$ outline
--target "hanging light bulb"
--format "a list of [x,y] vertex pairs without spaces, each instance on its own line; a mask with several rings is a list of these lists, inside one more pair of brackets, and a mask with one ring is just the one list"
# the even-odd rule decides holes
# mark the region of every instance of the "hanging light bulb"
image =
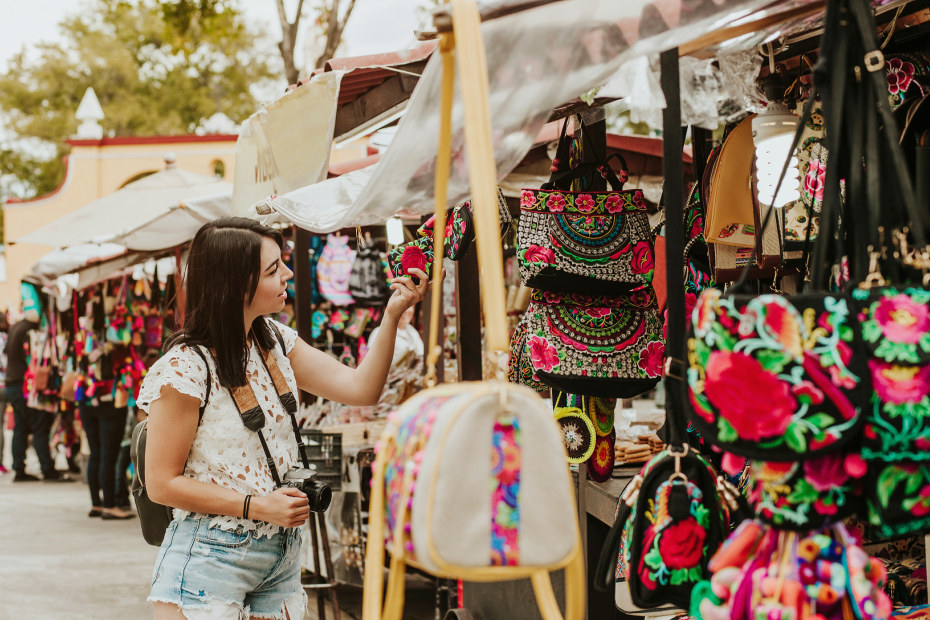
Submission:
[[397,246],[404,243],[404,231],[402,219],[392,217],[386,220],[386,232],[388,245]]
[[[752,125],[756,162],[757,196],[760,204],[778,208],[794,202],[800,198],[798,159],[792,151],[794,137],[799,119],[784,104],[772,102],[767,105],[765,111],[753,118]],[[778,189],[784,164],[791,152],[791,161]],[[778,195],[774,195],[777,187]]]

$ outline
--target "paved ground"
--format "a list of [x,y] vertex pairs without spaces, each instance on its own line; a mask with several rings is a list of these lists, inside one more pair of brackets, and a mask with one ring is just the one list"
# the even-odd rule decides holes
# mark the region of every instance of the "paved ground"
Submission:
[[[37,620],[143,619],[152,617],[150,605],[145,602],[158,549],[143,542],[137,519],[125,521],[92,519],[86,516],[91,501],[84,483],[12,483],[12,474],[0,475],[0,620],[26,619]],[[434,590],[421,582],[419,588],[408,588],[405,619],[434,619]],[[357,588],[339,588],[338,595],[344,620],[361,618],[361,591]],[[315,594],[311,594],[307,620],[319,619]]]

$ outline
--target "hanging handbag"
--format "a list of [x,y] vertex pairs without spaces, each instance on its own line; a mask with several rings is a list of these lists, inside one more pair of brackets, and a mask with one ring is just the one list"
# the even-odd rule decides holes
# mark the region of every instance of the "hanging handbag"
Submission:
[[[545,290],[611,296],[615,296],[651,284],[655,265],[653,242],[642,190],[623,190],[623,184],[606,160],[598,158],[596,164],[585,164],[560,173],[556,165],[548,182],[539,189],[523,189],[521,195],[521,212],[517,229],[517,257],[523,283],[529,287]],[[572,181],[597,173],[604,175],[613,191],[570,191]],[[626,163],[621,159],[623,168],[620,176],[625,179],[628,173]],[[566,139],[564,125],[560,144]],[[593,145],[589,145],[590,153],[597,155]]]
[[432,238],[420,237],[412,241],[401,245],[388,252],[387,257],[390,272],[396,277],[409,276],[414,278],[414,283],[420,280],[409,273],[409,269],[417,268],[425,272],[428,277],[432,277],[432,267],[434,259],[434,247]]
[[[470,199],[456,206],[447,221],[445,231],[445,256],[454,261],[459,260],[467,253],[475,238],[473,208]],[[502,238],[512,223],[512,218],[505,197],[499,187],[497,191],[499,217],[501,229]],[[432,238],[435,215],[417,229],[417,234],[421,237]]]
[[[499,380],[435,386],[435,369],[442,350],[438,345],[438,320],[441,308],[441,268],[434,271],[426,388],[392,414],[378,444],[372,479],[363,601],[363,619],[398,618],[402,615],[405,567],[409,565],[441,577],[471,581],[488,581],[531,578],[543,619],[561,618],[547,572],[565,567],[566,618],[580,620],[584,614],[584,567],[574,494],[560,439],[549,408],[529,389]],[[443,74],[440,106],[440,142],[436,167],[436,255],[442,260],[451,151],[451,118],[456,57],[460,64],[465,108],[470,117],[464,132],[475,207],[478,258],[483,274],[483,305],[488,352],[495,356],[501,377],[507,345],[502,258],[494,205],[495,176],[490,137],[486,75],[478,9],[472,0],[452,0],[455,55],[451,36],[443,35],[440,44]],[[384,548],[391,553],[386,599],[382,607]]]
[[[677,608],[688,609],[693,587],[708,576],[707,563],[724,539],[731,525],[748,512],[739,492],[690,446],[683,442],[686,424],[683,413],[684,296],[683,269],[684,230],[674,225],[667,230],[666,259],[668,283],[668,361],[664,378],[667,397],[666,406],[667,422],[665,431],[668,447],[649,461],[621,494],[616,517],[598,560],[593,582],[599,590],[614,587],[617,606],[621,611],[638,615],[667,614]],[[664,163],[666,218],[672,222],[682,222],[684,197],[682,189],[681,133],[671,131],[666,138]],[[663,87],[669,100],[680,98],[676,50],[662,57]],[[681,123],[672,111],[666,123]]]
[[654,292],[650,286],[630,293],[626,296],[612,298],[536,290],[532,293],[530,305],[525,314],[527,318],[527,347],[531,364],[537,377],[543,382],[563,392],[592,396],[631,398],[647,391],[657,384],[661,376],[665,350],[661,322]]
[[384,304],[390,295],[390,291],[385,267],[386,257],[375,247],[370,238],[367,241],[358,236],[358,249],[351,268],[348,286],[350,294],[357,305],[379,306]]
[[675,608],[688,609],[692,588],[710,575],[707,569],[708,562],[727,536],[731,524],[750,514],[744,497],[704,458],[685,443],[681,450],[670,448],[653,457],[622,491],[614,523],[600,555],[595,578],[598,590],[616,586],[617,607],[626,613],[638,614],[646,610],[669,613]]

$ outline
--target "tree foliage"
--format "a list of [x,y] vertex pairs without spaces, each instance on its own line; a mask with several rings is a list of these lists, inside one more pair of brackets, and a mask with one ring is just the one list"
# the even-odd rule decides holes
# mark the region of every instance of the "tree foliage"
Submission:
[[[35,45],[35,53],[20,52],[9,61],[7,71],[0,75],[0,113],[8,130],[14,134],[11,145],[0,145],[0,196],[13,194],[23,198],[45,193],[57,186],[64,172],[61,157],[67,153],[66,139],[73,135],[79,123],[73,116],[87,87],[94,87],[106,117],[100,122],[107,136],[175,135],[193,133],[203,120],[219,112],[240,123],[258,108],[252,89],[275,76],[268,51],[263,51],[259,35],[249,30],[234,3],[222,0],[180,0],[157,2],[153,0],[95,0],[88,9],[59,23],[63,43]],[[53,157],[36,153],[24,139],[38,140],[55,153]]]
[[[314,20],[324,38],[322,52],[315,60],[310,70],[321,67],[329,60],[333,58],[342,40],[342,36],[355,7],[356,0],[316,0],[313,4],[313,10],[316,15]],[[299,0],[293,19],[288,18],[284,0],[275,0],[279,21],[282,31],[282,39],[278,45],[284,66],[285,74],[289,84],[295,84],[301,78],[300,69],[295,63],[296,41],[302,19],[305,0]]]

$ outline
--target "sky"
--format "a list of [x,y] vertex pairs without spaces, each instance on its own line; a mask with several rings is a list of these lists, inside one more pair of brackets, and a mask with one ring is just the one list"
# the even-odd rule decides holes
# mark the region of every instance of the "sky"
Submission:
[[[354,56],[393,51],[409,47],[415,43],[413,31],[417,24],[417,8],[424,0],[358,0],[344,35],[344,47],[338,56]],[[40,41],[53,42],[59,39],[57,26],[63,17],[80,10],[88,0],[0,0],[0,70],[4,70],[8,59],[27,45]],[[280,40],[280,29],[274,0],[239,0],[240,6],[251,24],[272,35],[274,43]],[[285,5],[292,13],[296,8],[296,0],[285,0]],[[305,2],[305,19],[311,13],[308,9],[313,3]],[[298,38],[298,51],[303,47]]]

